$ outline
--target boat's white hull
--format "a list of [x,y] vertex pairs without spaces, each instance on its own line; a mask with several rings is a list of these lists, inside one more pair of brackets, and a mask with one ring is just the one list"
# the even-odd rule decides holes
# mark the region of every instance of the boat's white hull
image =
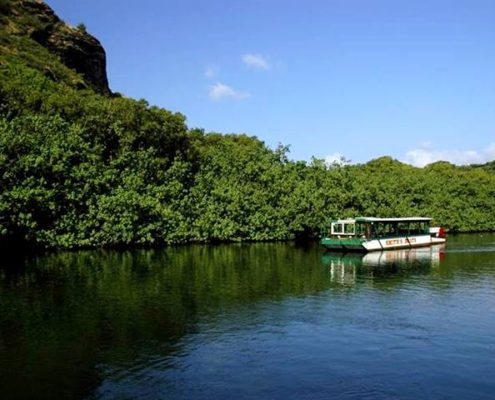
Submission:
[[329,239],[323,239],[322,243],[328,250],[335,251],[358,251],[363,252],[380,251],[392,249],[402,249],[428,246],[436,244],[440,244],[445,242],[445,238],[438,238],[427,235],[413,235],[415,236],[392,237],[368,240],[364,239],[350,239],[352,240],[340,239],[335,240]]
[[366,251],[372,251],[392,249],[406,248],[428,246],[433,244],[432,237],[429,235],[421,235],[419,236],[409,236],[393,238],[374,239],[374,240],[365,241],[362,245]]
[[431,240],[432,240],[432,244],[441,244],[446,242],[446,238],[434,237],[432,237]]

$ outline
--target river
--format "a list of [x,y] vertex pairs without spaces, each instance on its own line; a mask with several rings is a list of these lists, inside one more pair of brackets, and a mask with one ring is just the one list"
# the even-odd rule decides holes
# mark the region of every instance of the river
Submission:
[[394,399],[494,399],[495,388],[495,234],[450,235],[446,246],[360,255],[326,253],[316,245],[300,247],[292,243],[259,244],[197,245],[159,250],[65,252],[25,257],[18,255],[4,256],[0,266],[0,399],[46,398],[51,399]]

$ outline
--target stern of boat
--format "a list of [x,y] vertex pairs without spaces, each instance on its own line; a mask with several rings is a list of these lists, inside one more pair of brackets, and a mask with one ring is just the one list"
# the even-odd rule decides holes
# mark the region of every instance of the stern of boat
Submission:
[[445,243],[446,241],[446,233],[444,228],[442,227],[430,227],[430,231],[431,241],[432,244],[438,244]]

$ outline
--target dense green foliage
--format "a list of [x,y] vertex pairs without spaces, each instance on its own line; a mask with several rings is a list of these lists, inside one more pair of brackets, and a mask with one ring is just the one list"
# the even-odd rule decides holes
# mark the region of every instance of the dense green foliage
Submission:
[[491,161],[484,164],[480,164],[472,165],[473,166],[471,167],[484,169],[493,172],[495,172],[495,161]]
[[454,231],[495,230],[495,175],[492,167],[480,168],[458,167],[442,162],[418,169],[385,156],[364,165],[330,166],[319,160],[293,162],[287,158],[288,148],[270,149],[256,138],[243,135],[221,135],[188,128],[184,116],[121,96],[105,97],[87,89],[82,78],[30,38],[0,30],[0,241],[27,243],[48,247],[68,248],[102,246],[154,245],[195,241],[283,240],[299,236],[315,235],[328,219],[343,216],[367,215],[374,216],[431,216],[439,223]]

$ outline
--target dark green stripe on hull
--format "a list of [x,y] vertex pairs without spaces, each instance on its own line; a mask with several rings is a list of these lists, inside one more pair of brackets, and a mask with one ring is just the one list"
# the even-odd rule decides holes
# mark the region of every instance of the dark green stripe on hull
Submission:
[[360,239],[339,239],[323,238],[320,242],[325,248],[329,250],[360,251],[367,251],[363,246],[364,240]]

